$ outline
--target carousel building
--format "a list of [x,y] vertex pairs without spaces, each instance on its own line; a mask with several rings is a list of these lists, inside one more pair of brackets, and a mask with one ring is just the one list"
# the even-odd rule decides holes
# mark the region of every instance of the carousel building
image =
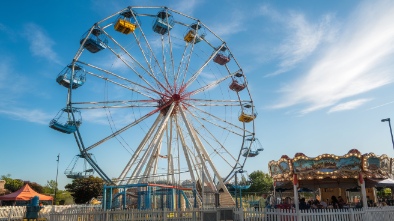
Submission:
[[[308,188],[314,192],[318,192],[317,197],[321,200],[328,200],[333,196],[345,198],[348,203],[356,203],[360,201],[366,205],[367,203],[367,197],[377,203],[376,191],[376,187],[392,187],[394,184],[391,184],[394,173],[394,158],[390,158],[386,155],[377,156],[373,153],[369,153],[361,154],[357,149],[353,149],[343,156],[339,156],[332,154],[323,154],[316,157],[309,157],[302,153],[296,153],[293,159],[284,154],[278,161],[270,161],[268,166],[270,174],[274,181],[274,188],[287,189],[293,189],[294,193],[294,201],[298,202],[298,192],[300,188]],[[361,199],[353,198],[349,192],[358,189],[361,194]]]

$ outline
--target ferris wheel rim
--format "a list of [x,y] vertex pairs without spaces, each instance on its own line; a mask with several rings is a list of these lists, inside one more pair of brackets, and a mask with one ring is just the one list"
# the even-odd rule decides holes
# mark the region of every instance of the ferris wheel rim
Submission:
[[[166,97],[173,98],[174,95],[178,95],[178,93],[171,93],[172,89],[168,90],[166,87],[172,83],[167,82],[164,86],[161,82],[156,76],[152,75],[152,69],[148,67],[147,69],[143,68],[146,73],[154,80],[156,84],[160,86],[164,90],[153,90],[154,86],[148,83],[147,82],[146,86],[138,83],[132,82],[128,82],[129,84],[143,88],[143,91],[148,91],[162,95]],[[245,165],[247,158],[245,157],[242,161],[241,159],[242,151],[246,136],[254,136],[254,124],[252,128],[252,131],[248,131],[245,127],[245,123],[243,123],[243,128],[241,128],[243,132],[242,139],[242,145],[239,149],[238,155],[235,161],[236,162],[231,171],[224,180],[225,180],[232,176],[235,170],[241,168]],[[135,91],[130,86],[129,88],[125,87],[125,84],[119,84],[113,80],[108,79],[104,79],[104,77],[87,72],[90,75],[97,78],[100,78],[111,83],[113,83],[137,93],[147,98],[145,104],[152,104],[152,101],[156,101],[158,100],[146,93],[143,93],[139,91]],[[92,145],[87,147],[83,143],[81,134],[78,127],[77,130],[74,134],[81,152],[87,152],[100,145],[102,143]],[[179,96],[184,91],[186,91],[189,86],[192,85],[204,68],[204,65],[198,69],[184,85],[179,91]],[[81,55],[84,51],[82,43],[73,60],[73,64],[83,64],[89,66],[94,66],[86,62],[80,60]],[[189,101],[201,102],[196,106],[221,106],[219,101],[213,99],[209,104],[207,100],[201,100],[195,99],[196,100],[190,99]],[[172,105],[168,105],[155,109],[148,113],[150,115],[145,115],[135,121],[136,122],[142,121],[147,118],[167,108]],[[97,107],[96,104],[100,103],[100,101],[89,101],[85,104],[92,104],[91,107],[86,107],[86,109],[93,109],[93,107],[105,109],[112,108],[121,108],[123,107],[117,106],[104,106]],[[211,33],[223,42],[221,46],[207,59],[206,63],[210,62],[214,59],[212,58],[221,50],[219,49],[225,46],[229,50],[225,42],[209,29]],[[68,106],[77,108],[78,109],[83,109],[85,108],[74,107],[81,104],[84,102],[73,102],[72,90],[70,88],[68,96],[69,98]],[[247,81],[246,83],[246,88],[249,94],[250,100],[242,100],[238,95],[238,101],[233,101],[235,102],[234,106],[240,106],[242,109],[242,104],[246,102],[253,103],[249,90],[247,87]],[[90,33],[96,27],[108,19],[120,14],[124,9],[104,19],[92,26]],[[116,136],[131,127],[126,127],[119,130],[121,131],[116,131],[108,136],[112,138]],[[88,162],[94,164],[95,169],[100,171],[109,179],[107,175],[100,168],[97,164],[93,162]],[[194,105],[185,102],[184,106],[198,110]],[[158,8],[165,9],[175,13],[185,15],[174,10],[169,9],[165,7],[155,7]],[[190,96],[200,93],[197,88],[194,92],[188,92]],[[129,7],[127,9],[131,10],[135,9],[144,8],[146,7]],[[208,29],[202,22],[189,16],[191,18],[198,22]],[[231,77],[237,73],[234,73],[226,76],[224,80]],[[139,106],[124,106],[123,108],[134,108]],[[112,72],[103,69],[103,73],[104,72],[108,74]],[[205,85],[207,91],[212,86]],[[231,103],[233,102],[227,101],[221,101],[224,103]],[[226,122],[226,120],[218,118],[220,121]],[[118,103],[127,102],[125,101],[117,101]],[[108,103],[116,103],[116,101],[107,102]],[[220,78],[216,83],[219,84],[223,81],[219,82]],[[171,57],[172,63],[174,63],[173,59],[175,58]],[[202,86],[199,90],[205,90]],[[141,104],[144,104],[143,100],[140,100]],[[111,36],[110,34],[106,33],[107,36]],[[170,31],[168,31],[168,36],[170,35]],[[235,58],[232,59],[238,64],[235,59]],[[167,93],[172,94],[170,97]],[[136,44],[140,46],[140,42]],[[141,63],[137,65],[143,66]],[[162,45],[163,43],[163,35],[162,38]],[[115,55],[120,56],[118,54],[114,53]],[[133,70],[136,74],[138,72]],[[179,76],[177,73],[177,79]],[[125,80],[121,78],[117,79]],[[215,84],[215,82],[211,84],[213,85]],[[105,102],[101,101],[104,104]],[[168,80],[167,78],[164,79]]]

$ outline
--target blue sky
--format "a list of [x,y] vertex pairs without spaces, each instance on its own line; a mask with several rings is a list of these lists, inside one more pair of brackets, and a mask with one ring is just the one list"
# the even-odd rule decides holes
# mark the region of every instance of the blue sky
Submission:
[[[285,154],[291,157],[299,151],[309,156],[315,156],[325,153],[344,155],[353,147],[364,153],[373,152],[378,155],[385,154],[394,157],[388,124],[379,121],[384,118],[393,117],[394,101],[393,93],[394,67],[394,4],[390,1],[256,1],[208,1],[204,0],[176,1],[43,1],[3,2],[0,12],[0,104],[1,153],[0,175],[12,174],[10,177],[33,181],[45,185],[47,180],[55,180],[57,156],[60,152],[59,173],[59,189],[71,182],[63,173],[78,152],[73,136],[60,133],[49,128],[48,123],[66,103],[66,91],[54,81],[58,73],[71,62],[78,49],[81,36],[95,23],[128,6],[165,6],[198,19],[224,40],[244,71],[249,83],[249,88],[259,116],[255,119],[256,135],[264,147],[264,152],[246,162],[246,171],[262,170],[267,172],[269,160],[277,160]],[[116,166],[117,155],[109,152],[105,164]],[[93,116],[87,116],[85,122],[94,128]]]

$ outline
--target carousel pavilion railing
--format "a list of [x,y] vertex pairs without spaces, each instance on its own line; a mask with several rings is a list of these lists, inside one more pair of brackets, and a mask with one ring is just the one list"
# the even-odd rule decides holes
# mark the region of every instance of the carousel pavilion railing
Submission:
[[[318,209],[300,210],[298,214],[295,210],[269,209],[257,209],[253,208],[243,209],[220,208],[188,209],[176,211],[156,209],[154,210],[110,210],[104,211],[100,208],[96,206],[76,205],[70,205],[66,206],[46,206],[40,211],[38,220],[59,221],[114,221],[133,220],[140,221],[144,220],[149,221],[165,220],[172,221],[217,221],[221,220],[246,221],[390,221],[394,220],[394,206],[376,207],[353,209]],[[25,214],[26,210],[24,206],[16,206],[12,207],[0,207],[0,221],[21,221]]]

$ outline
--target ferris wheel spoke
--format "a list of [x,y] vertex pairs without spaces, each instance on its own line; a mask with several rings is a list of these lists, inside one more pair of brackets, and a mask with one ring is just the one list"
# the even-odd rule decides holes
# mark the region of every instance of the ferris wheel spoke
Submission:
[[[144,96],[148,98],[154,99],[154,96],[148,94],[149,92],[150,91],[145,91],[148,93],[143,93],[144,90],[136,90],[136,87],[131,87],[124,84],[122,84],[107,78],[102,76],[97,75],[91,72],[86,72],[91,75],[102,79],[106,81],[119,86],[134,92]],[[156,94],[160,94],[160,93],[156,91]]]
[[190,96],[188,97],[195,95],[199,93],[210,89],[224,81],[233,76],[234,75],[228,75],[224,77],[213,82],[198,89],[190,92],[185,95],[188,96]]
[[85,149],[87,150],[87,151],[92,149],[103,143],[108,140],[115,137],[120,134],[132,127],[138,124],[144,120],[148,118],[159,111],[160,111],[160,107],[159,109],[154,110],[150,112],[142,117],[129,124],[117,131],[108,136],[92,145]]
[[[207,144],[209,144],[213,151],[220,156],[220,153],[216,150],[219,149],[223,149],[235,162],[239,161],[231,154],[231,152],[227,150],[225,146],[218,140],[212,132],[208,130],[206,126],[193,114],[189,111],[189,114],[194,117],[195,121],[199,124],[202,129],[203,130],[207,132],[210,137],[214,142],[218,144],[219,148],[215,149],[212,145],[211,146],[209,141],[208,143],[207,137],[202,135],[199,131],[200,130],[196,130],[199,135],[200,133],[200,137],[205,140]],[[222,159],[228,162],[225,158]],[[237,134],[240,136],[243,136],[239,134]]]
[[[127,89],[140,94],[144,96],[152,98],[151,97],[151,96],[142,92],[143,91],[147,91],[145,92],[150,93],[159,94],[160,96],[164,96],[166,95],[157,90],[149,88],[130,80],[126,78],[109,71],[90,64],[80,61],[77,62],[80,63],[110,75],[115,77],[128,83],[134,86],[135,87],[132,87],[116,82],[112,80],[107,77],[93,73],[94,72],[87,71],[86,73],[90,75],[98,78],[112,83],[120,86]],[[142,89],[142,91],[140,90],[136,90],[138,89]]]
[[[227,126],[223,126],[225,130],[226,130],[235,134],[240,135],[239,133],[232,131],[231,131],[226,128],[236,128],[246,134],[253,134],[252,132],[245,129],[246,128],[239,127],[239,126],[232,123],[216,116],[195,106],[191,105],[190,106],[214,119],[219,121],[226,125]],[[207,122],[212,123],[206,119],[207,118],[201,117],[200,118]],[[212,122],[213,125],[216,125],[216,124]],[[223,128],[222,127],[217,125],[219,127]],[[244,134],[243,136],[245,136]]]
[[[106,182],[111,184],[113,183],[112,181],[104,172],[94,161],[89,155],[84,145],[81,134],[80,133],[78,127],[75,133],[74,132],[74,137],[76,141],[78,147],[81,154],[85,156],[89,163],[94,169]],[[73,113],[72,114],[75,121],[75,117]]]
[[213,122],[203,117],[197,117],[197,116],[193,114],[194,117],[202,119],[203,121],[209,123],[209,124],[221,129],[227,131],[240,137],[246,136],[243,134],[244,130],[242,130],[239,132],[237,132],[229,128],[227,124],[227,128],[226,125],[223,126]]
[[[215,154],[219,157],[226,163],[229,164],[227,165],[234,168],[232,170],[240,166],[240,154],[243,148],[240,148],[240,149],[239,153],[236,153],[237,158],[215,137],[212,132],[207,129],[207,127],[205,127],[203,123],[196,118],[196,122],[198,122],[201,126],[202,130],[198,130],[195,130],[200,136],[211,148],[214,152],[211,154]],[[203,130],[206,131],[214,142],[219,144],[219,148],[214,148],[207,139],[208,138],[207,136],[202,134],[202,131]],[[227,154],[228,155],[224,155],[220,153],[217,149],[222,150],[224,150]],[[234,160],[231,163],[228,159],[227,160],[228,156]],[[195,117],[194,114],[193,117]]]
[[160,100],[127,100],[119,101],[121,100],[113,101],[107,100],[109,101],[102,101],[76,102],[72,102],[71,105],[78,109],[93,109],[114,108],[141,108],[145,107],[150,108],[157,108],[157,102]]
[[166,62],[167,64],[165,49],[167,44],[166,44],[164,40],[164,36],[161,36],[161,54],[162,58],[163,72],[163,76],[166,84],[169,88],[172,93],[173,90],[171,86],[168,80],[168,72]]
[[[161,86],[159,87],[161,88],[168,93],[169,93],[169,91],[166,86],[165,86],[155,77],[154,73],[155,73],[152,67],[151,62],[149,62],[145,51],[141,44],[141,42],[136,34],[133,31],[133,35],[142,54],[146,63],[148,66],[152,74],[151,76],[157,85]],[[142,28],[140,28],[141,34],[143,36],[144,42],[145,43],[150,55],[153,59],[155,64],[156,64],[159,69],[159,73],[165,73],[165,72],[160,65],[160,63],[152,49],[151,45],[150,45],[148,40]],[[135,18],[137,22],[136,22],[138,26],[141,26],[138,20],[138,19]]]
[[[186,90],[197,78],[212,59],[217,55],[220,50],[221,49],[219,49],[212,53],[212,54],[205,62],[190,78],[185,84],[185,85],[182,86],[181,91],[182,92]],[[223,47],[224,46],[224,42],[221,47],[219,48]]]
[[[214,154],[221,158],[227,165],[231,167],[236,164],[237,164],[238,161],[219,141],[215,139],[215,142],[219,144],[220,145],[220,149],[218,150],[223,150],[229,155],[226,155],[227,157],[226,157],[216,149],[214,148],[203,134],[197,130],[196,131],[196,132],[205,142],[206,143],[210,146],[213,151],[213,153],[209,155],[212,156],[214,156]],[[214,138],[213,134],[208,131],[211,138]],[[234,161],[230,162],[229,159],[227,159],[228,156]],[[207,132],[206,128],[202,128],[205,129]]]
[[173,49],[172,37],[170,33],[171,33],[171,30],[169,30],[167,35],[169,48],[169,54],[171,67],[169,71],[170,72],[172,72],[173,80],[173,82],[170,82],[168,80],[168,74],[166,81],[170,83],[169,84],[169,87],[173,89],[173,93],[175,93],[176,88],[172,88],[172,86],[174,87],[178,86],[176,84],[175,71],[175,67]]
[[[148,91],[156,93],[154,94],[159,94],[163,96],[165,96],[166,95],[162,93],[154,88],[145,86],[136,82],[132,81],[128,78],[126,78],[112,72],[88,63],[82,61],[78,61],[76,62],[87,66],[110,75],[127,82],[128,83],[134,85],[139,89],[145,90]],[[91,72],[86,72],[91,75],[92,75],[101,79],[107,80],[109,78],[99,75],[95,74]],[[141,78],[143,78],[139,76],[141,75],[137,75]]]
[[[176,87],[177,87],[175,79],[176,79],[175,75],[175,71],[173,49],[171,38],[171,32],[169,29],[168,31],[165,38],[163,34],[161,37],[161,45],[162,59],[164,72],[163,73],[164,80],[166,83],[168,88],[170,89],[171,93],[175,93],[176,91]],[[170,79],[169,75],[173,77]],[[167,56],[169,60],[168,62],[167,60]],[[168,16],[167,18],[166,17],[168,23]],[[168,68],[167,66],[168,63]],[[169,80],[174,80],[172,81]]]
[[201,106],[216,107],[214,106],[223,107],[229,107],[233,106],[238,107],[243,103],[250,103],[250,101],[244,100],[227,100],[209,99],[187,99],[187,103],[186,100],[184,103],[188,105]]
[[[117,43],[115,39],[110,36],[106,33],[105,34],[120,48],[121,48],[124,53],[140,68],[147,74],[152,78],[155,79],[153,72],[148,71],[147,69],[124,48],[119,44]],[[122,56],[115,51],[112,47],[107,46],[110,51],[119,59],[129,68],[140,78],[148,85],[153,89],[155,88],[139,73],[138,72],[134,67],[124,60]],[[158,84],[162,87],[163,90],[168,90],[162,84]],[[158,83],[157,80],[156,83]]]
[[[179,77],[182,71],[183,73],[183,75],[182,80],[179,85],[177,85],[178,88],[180,84],[181,85],[183,85],[185,79],[187,74],[190,62],[191,56],[193,52],[195,44],[186,44],[183,51],[182,56],[180,60],[177,72],[175,78],[174,82],[178,82]],[[189,53],[186,52],[188,52],[188,48],[190,48],[192,49],[189,49]],[[185,65],[184,69],[181,68]]]

